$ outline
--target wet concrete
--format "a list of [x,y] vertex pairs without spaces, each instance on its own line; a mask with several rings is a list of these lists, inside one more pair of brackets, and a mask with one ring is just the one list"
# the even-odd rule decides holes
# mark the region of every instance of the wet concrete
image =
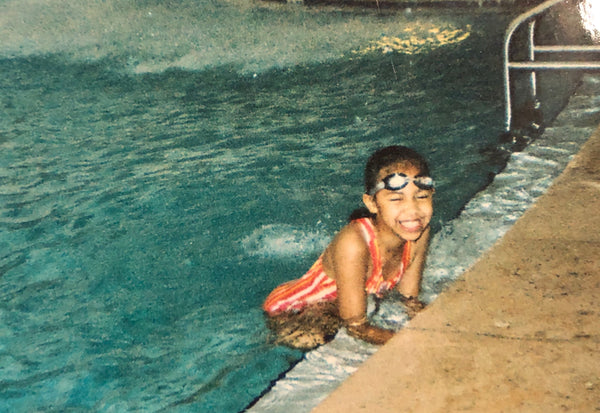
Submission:
[[484,412],[551,412],[562,411],[585,412],[600,411],[600,127],[595,132],[549,189],[485,255],[445,292],[366,362],[343,384],[313,411],[317,413],[354,412],[451,412],[461,411]]

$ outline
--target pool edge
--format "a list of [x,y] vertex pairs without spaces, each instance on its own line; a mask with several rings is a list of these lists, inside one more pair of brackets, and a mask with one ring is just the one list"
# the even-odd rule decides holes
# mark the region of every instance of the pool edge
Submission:
[[314,409],[315,413],[414,411],[505,411],[512,408],[521,411],[549,411],[560,406],[577,411],[590,411],[600,408],[600,379],[597,373],[597,353],[600,349],[600,318],[600,283],[594,280],[600,249],[600,217],[592,212],[600,210],[600,128],[597,128],[549,189],[524,214],[481,258],[420,314],[366,362],[356,372]]

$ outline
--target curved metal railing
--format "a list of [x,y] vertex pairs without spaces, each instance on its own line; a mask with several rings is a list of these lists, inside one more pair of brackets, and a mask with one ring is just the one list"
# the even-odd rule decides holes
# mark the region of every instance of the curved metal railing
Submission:
[[[600,46],[590,45],[535,45],[535,25],[537,20],[552,7],[566,0],[548,0],[520,15],[511,22],[505,34],[504,49],[504,80],[505,102],[505,126],[506,132],[510,132],[512,123],[511,82],[510,74],[512,70],[530,70],[530,86],[534,102],[537,96],[536,71],[541,70],[600,70],[600,61],[542,61],[536,60],[537,54],[550,53],[561,53],[565,54],[572,53],[600,52]],[[512,37],[516,30],[524,23],[528,23],[528,60],[522,61],[510,61],[510,49]]]

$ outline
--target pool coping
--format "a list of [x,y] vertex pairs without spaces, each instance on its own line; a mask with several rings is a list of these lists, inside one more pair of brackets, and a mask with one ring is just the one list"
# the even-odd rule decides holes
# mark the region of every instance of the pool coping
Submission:
[[430,305],[365,362],[356,372],[314,409],[315,413],[401,411],[405,412],[470,411],[554,411],[558,409],[577,411],[600,410],[600,365],[597,355],[600,351],[600,281],[598,270],[600,264],[600,189],[600,128],[598,128],[549,188],[485,254]]

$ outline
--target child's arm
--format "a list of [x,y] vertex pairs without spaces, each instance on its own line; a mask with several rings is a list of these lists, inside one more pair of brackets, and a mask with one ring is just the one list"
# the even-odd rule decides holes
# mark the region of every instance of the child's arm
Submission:
[[357,228],[350,224],[340,232],[330,247],[329,256],[333,271],[335,275],[337,287],[339,314],[350,335],[374,344],[382,344],[388,341],[393,335],[393,331],[370,325],[367,320],[367,294],[365,290],[365,283],[369,272],[370,254],[362,236]]
[[414,243],[412,251],[413,255],[412,261],[407,268],[397,288],[402,296],[402,301],[406,309],[409,318],[413,318],[417,313],[424,309],[425,304],[418,299],[421,284],[422,276],[428,250],[430,231],[428,227],[420,238]]

